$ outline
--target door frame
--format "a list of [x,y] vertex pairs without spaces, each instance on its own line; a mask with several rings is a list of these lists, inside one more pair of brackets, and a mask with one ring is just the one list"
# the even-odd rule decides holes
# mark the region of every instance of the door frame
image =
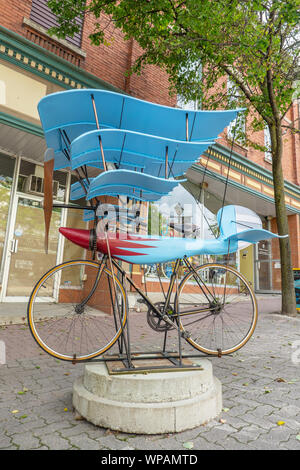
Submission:
[[[37,196],[26,193],[16,192],[13,197],[12,204],[12,208],[10,216],[8,232],[7,233],[7,241],[5,249],[4,258],[3,272],[2,281],[2,287],[0,297],[0,302],[28,302],[30,296],[6,296],[7,291],[9,276],[11,260],[12,260],[13,251],[11,250],[13,241],[16,237],[14,235],[18,205],[19,200],[20,198],[32,200],[33,201],[42,202],[43,198],[41,196]],[[64,241],[63,237],[59,236],[58,237],[57,253],[56,260],[56,264],[61,262],[63,257]],[[66,209],[61,208],[61,225],[63,225],[66,218]],[[54,296],[53,298],[49,297],[48,301],[55,301]]]
[[[272,293],[274,294],[278,294],[282,291],[273,289],[273,263],[280,263],[280,259],[272,258],[272,246],[270,243],[270,249],[269,258],[267,259],[261,260],[259,259],[258,250],[258,244],[257,242],[254,246],[254,272],[255,288],[255,292],[259,294],[268,294]],[[271,289],[261,289],[259,283],[259,271],[260,263],[264,263],[268,264],[268,272]]]

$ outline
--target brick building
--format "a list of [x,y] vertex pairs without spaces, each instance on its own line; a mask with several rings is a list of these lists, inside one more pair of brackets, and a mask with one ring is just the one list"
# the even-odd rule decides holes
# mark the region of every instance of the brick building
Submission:
[[[75,246],[58,236],[58,226],[65,225],[82,227],[84,223],[78,218],[78,214],[68,209],[58,209],[54,211],[50,233],[50,248],[48,256],[44,255],[43,235],[42,184],[45,144],[37,110],[37,102],[47,94],[68,89],[99,88],[130,94],[135,97],[170,106],[176,106],[176,98],[168,96],[168,78],[164,72],[153,66],[149,66],[139,75],[127,77],[125,73],[141,51],[134,41],[124,41],[122,32],[114,32],[114,40],[110,46],[92,46],[88,37],[92,28],[90,17],[82,25],[81,32],[72,39],[58,40],[47,35],[47,27],[51,26],[53,18],[47,9],[46,0],[0,0],[1,19],[0,24],[0,189],[1,193],[0,220],[0,257],[1,265],[0,278],[1,286],[0,301],[26,300],[36,280],[51,266],[63,260],[83,255]],[[231,157],[226,202],[244,205],[261,215],[264,226],[276,230],[270,155],[235,144]],[[204,157],[200,165],[194,165],[187,173],[190,193],[202,182],[205,167],[209,170],[206,174],[202,201],[209,212],[215,214],[221,205],[230,157],[230,128]],[[236,255],[233,261],[252,283],[257,291],[276,291],[280,289],[280,266],[277,242],[261,242],[256,246],[247,248]],[[286,181],[286,200],[289,217],[291,239],[298,242],[292,243],[294,267],[300,267],[300,187],[300,158],[299,137],[287,131],[286,135],[283,162]],[[54,176],[56,201],[68,202],[69,190],[73,175],[67,171],[57,171]],[[299,105],[295,102],[287,116],[287,124],[297,121],[299,117]],[[261,132],[254,137],[263,144],[267,137]],[[133,274],[139,275],[139,268],[133,268]],[[151,285],[155,290],[155,277]]]

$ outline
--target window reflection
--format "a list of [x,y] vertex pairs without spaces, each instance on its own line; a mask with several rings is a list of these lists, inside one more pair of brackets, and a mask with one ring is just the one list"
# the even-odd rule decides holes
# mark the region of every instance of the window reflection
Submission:
[[[44,173],[43,166],[22,159],[20,167],[20,171],[18,181],[18,185],[17,190],[24,193],[31,194],[35,196],[39,196],[44,197]],[[53,176],[53,196],[54,200],[60,201],[64,202],[65,198],[67,172],[58,171],[54,171]]]
[[[148,204],[148,234],[173,237],[178,237],[208,239],[217,238],[219,235],[219,230],[217,222],[216,215],[222,204],[221,199],[205,190],[201,190],[200,186],[187,182],[174,188],[172,192],[162,198],[157,202]],[[236,266],[236,252],[227,256],[221,255],[204,255],[194,256],[188,260],[195,267],[208,262],[216,262]],[[153,278],[158,277],[167,278],[171,276],[175,261],[172,261],[158,265],[149,265],[145,266],[145,273],[146,277]],[[179,271],[180,279],[184,276],[187,269],[183,263]]]
[[15,159],[6,155],[0,154],[0,208],[1,206],[0,215],[0,262],[2,259],[4,242],[5,240],[5,235],[7,227],[8,212],[9,208],[10,199],[14,170],[15,163]]

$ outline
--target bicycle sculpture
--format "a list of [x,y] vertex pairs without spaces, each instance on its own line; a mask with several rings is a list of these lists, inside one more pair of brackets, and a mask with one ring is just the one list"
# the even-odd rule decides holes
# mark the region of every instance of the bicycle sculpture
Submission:
[[[198,160],[206,149],[214,143],[220,133],[238,114],[239,110],[219,111],[187,111],[158,105],[109,91],[84,89],[51,94],[41,100],[38,107],[48,149],[45,155],[45,197],[46,249],[52,206],[52,169],[70,168],[79,180],[71,186],[70,200],[86,197],[84,220],[94,221],[92,229],[59,228],[60,233],[69,240],[94,254],[88,259],[67,261],[49,270],[35,285],[28,304],[28,319],[31,333],[42,349],[58,359],[77,362],[90,360],[99,356],[104,360],[109,349],[116,343],[118,349],[117,358],[123,360],[128,370],[133,368],[129,334],[129,312],[125,283],[135,289],[147,307],[147,322],[154,330],[164,332],[164,343],[161,353],[175,364],[183,367],[182,338],[202,353],[220,356],[234,352],[245,344],[253,333],[257,319],[257,303],[250,283],[235,269],[224,264],[210,263],[195,267],[188,258],[195,255],[225,255],[236,252],[241,242],[253,243],[278,236],[262,228],[260,218],[248,209],[234,205],[222,206],[217,216],[220,233],[215,239],[186,238],[149,235],[137,232],[109,231],[111,222],[118,223],[124,215],[134,227],[143,225],[139,208],[123,209],[117,205],[105,209],[101,196],[117,197],[121,195],[143,203],[159,199],[185,180],[181,177],[189,167]],[[141,265],[163,263],[175,260],[168,289],[162,302],[153,303],[146,293],[138,287],[122,266],[122,262]],[[170,354],[166,349],[166,338],[170,330],[178,330],[178,349]],[[178,284],[179,263],[184,263],[187,272]],[[74,204],[66,204],[61,207],[82,208]],[[97,258],[96,253],[103,255]]]

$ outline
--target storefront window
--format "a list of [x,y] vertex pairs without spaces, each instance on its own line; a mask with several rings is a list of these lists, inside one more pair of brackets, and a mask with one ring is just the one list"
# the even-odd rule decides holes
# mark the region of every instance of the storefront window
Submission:
[[[74,209],[67,209],[67,216],[66,227],[69,227],[79,229],[86,229],[88,224],[83,220],[84,210]],[[85,250],[79,246],[71,242],[65,238],[64,241],[64,248],[63,261],[66,261],[74,259],[85,259]],[[87,206],[86,198],[84,198],[74,201],[70,201],[72,204],[76,203],[77,206]],[[76,177],[72,175],[71,180],[71,185],[77,181],[78,181]]]
[[[281,268],[278,238],[273,240],[263,240],[256,244],[255,249],[255,285],[256,291],[263,292],[279,292],[281,288]],[[273,231],[270,223],[264,218],[263,221],[263,228]]]
[[[219,232],[216,215],[222,204],[222,200],[214,195],[209,193],[205,190],[201,191],[199,186],[189,182],[182,185],[177,186],[172,192],[155,203],[148,204],[148,234],[164,236],[206,239],[218,238]],[[190,263],[196,267],[204,263],[211,262],[225,263],[236,267],[236,252],[227,256],[213,255],[204,255],[194,256],[189,259]],[[173,261],[156,266],[150,265],[145,267],[145,272],[147,277],[170,277],[174,263]],[[183,277],[186,271],[185,265],[182,266],[179,272],[180,277]]]
[[[35,196],[44,196],[44,173],[43,166],[24,160],[21,161],[17,191]],[[67,174],[66,172],[58,171],[54,171],[53,178],[53,196],[54,200],[61,201],[63,202],[65,199],[65,194]]]
[[[30,15],[30,19],[37,23],[39,25],[43,27],[46,31],[50,28],[54,26],[54,27],[58,25],[56,16],[49,7],[47,0],[32,0],[32,3]],[[75,33],[73,37],[67,37],[66,41],[78,47],[81,47],[81,39],[82,33],[83,19],[78,17],[77,16],[76,21],[80,29],[79,31]]]
[[[61,209],[57,208],[53,209],[49,233],[48,254],[45,256],[44,237],[45,230],[44,221],[44,216],[42,200],[32,199],[31,195],[17,196],[16,218],[10,223],[14,224],[13,243],[14,248],[10,258],[10,266],[6,292],[7,297],[25,297],[29,296],[35,283],[46,271],[56,264],[57,259],[58,237],[58,231],[61,221]],[[50,296],[50,291],[46,293]]]
[[0,154],[0,260],[2,260],[3,250],[7,225],[8,214],[12,183],[13,179],[14,170],[15,164],[15,159],[6,155]]

